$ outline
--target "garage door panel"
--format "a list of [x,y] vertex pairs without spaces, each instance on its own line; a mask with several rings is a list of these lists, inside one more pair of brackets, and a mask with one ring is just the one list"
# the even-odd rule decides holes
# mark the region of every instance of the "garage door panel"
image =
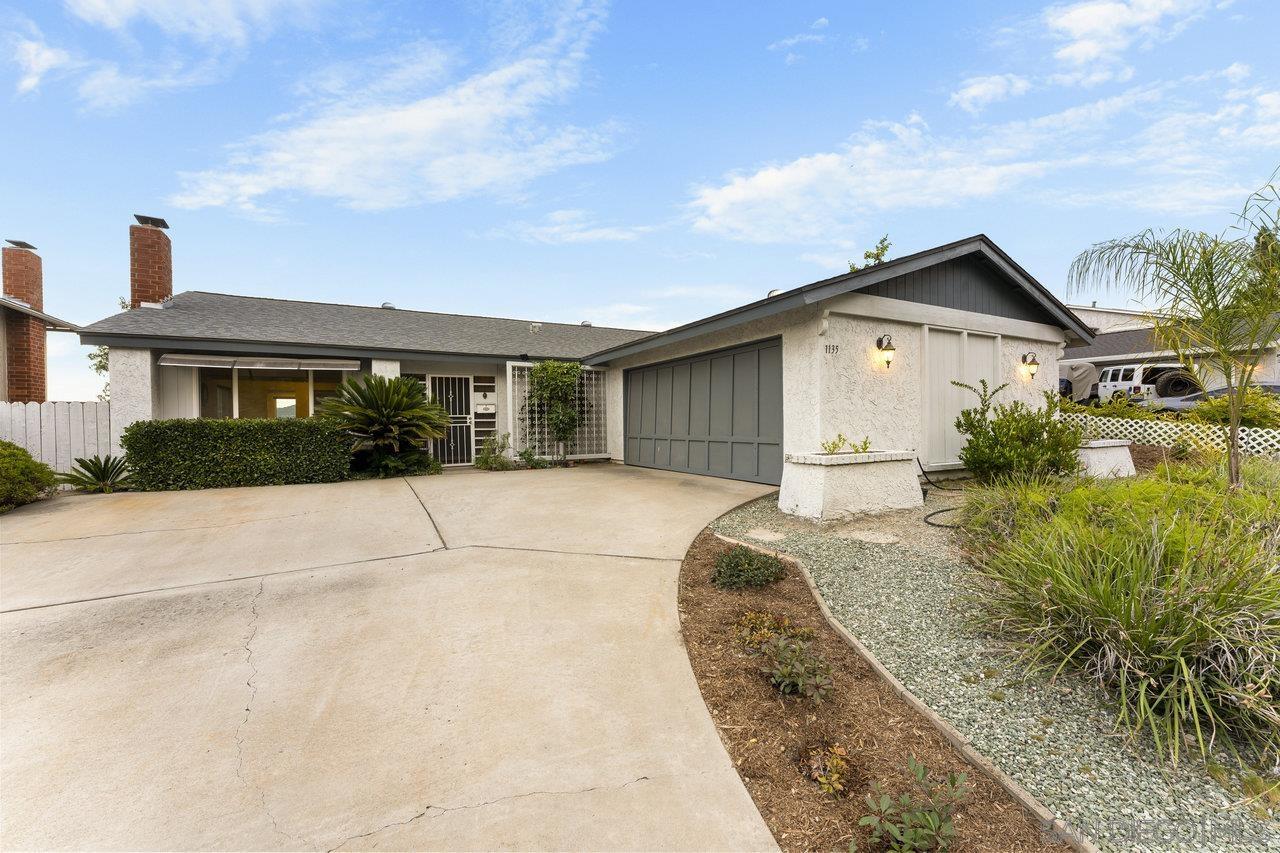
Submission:
[[730,442],[726,441],[709,441],[708,446],[708,471],[719,476],[729,477],[732,473]]
[[762,443],[758,446],[758,478],[764,482],[780,482],[782,474],[782,461],[783,457],[781,444],[770,444]]
[[689,435],[694,436],[708,436],[710,432],[710,400],[711,366],[708,359],[690,363],[691,380],[690,395],[690,420]]
[[689,465],[688,441],[673,439],[670,442],[669,463],[671,468],[676,469],[687,469]]
[[708,459],[707,442],[691,440],[688,445],[688,452],[689,456],[688,465],[688,470],[698,473],[705,473],[708,469]]
[[[783,409],[782,388],[782,352],[780,344],[762,348],[759,352],[759,433],[761,437],[773,439],[780,445],[782,437],[782,413]],[[780,462],[782,453],[778,448],[779,468],[776,476],[780,479],[781,473]]]
[[782,479],[783,398],[781,345],[776,339],[627,371],[625,380],[626,422],[626,461],[633,464],[776,484]]

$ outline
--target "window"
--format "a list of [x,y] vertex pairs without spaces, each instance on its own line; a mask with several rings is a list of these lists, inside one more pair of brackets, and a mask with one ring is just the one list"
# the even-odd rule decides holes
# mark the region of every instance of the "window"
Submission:
[[278,419],[292,419],[297,417],[298,403],[296,397],[276,397],[273,399],[274,405],[274,410],[271,416]]
[[1120,381],[1125,382],[1132,381],[1134,376],[1135,368],[1130,367],[1124,369],[1120,377]]

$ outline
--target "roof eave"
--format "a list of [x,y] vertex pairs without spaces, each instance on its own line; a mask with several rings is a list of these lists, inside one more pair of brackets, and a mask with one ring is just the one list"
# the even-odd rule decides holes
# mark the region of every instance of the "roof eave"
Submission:
[[0,307],[18,312],[42,321],[48,330],[71,332],[79,332],[81,328],[74,324],[60,319],[46,313],[9,299],[0,299]]

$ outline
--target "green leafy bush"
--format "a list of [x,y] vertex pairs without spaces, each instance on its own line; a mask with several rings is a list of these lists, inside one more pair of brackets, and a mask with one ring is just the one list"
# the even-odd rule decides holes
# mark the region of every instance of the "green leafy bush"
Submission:
[[492,435],[483,440],[480,452],[475,456],[474,465],[478,469],[490,471],[506,471],[514,468],[514,463],[507,454],[510,448],[509,433],[504,433],[500,436]]
[[131,487],[144,490],[176,490],[339,481],[347,478],[350,466],[350,439],[325,418],[298,419],[187,419],[140,421],[127,427],[121,440],[132,469]]
[[50,467],[34,459],[26,449],[12,443],[0,440],[0,513],[8,512],[18,506],[33,502],[49,494],[56,484],[55,475]]
[[780,636],[806,641],[812,640],[814,633],[812,629],[794,625],[788,617],[757,611],[748,611],[737,621],[738,637],[743,646],[751,650],[757,650],[766,643]]
[[1147,731],[1174,762],[1185,739],[1193,740],[1203,754],[1215,740],[1253,749],[1273,761],[1280,753],[1280,530],[1280,507],[1274,498],[1278,464],[1256,462],[1242,489],[1228,489],[1222,470],[1164,465],[1155,475],[1137,479],[1071,482],[1004,481],[968,492],[961,522],[978,570],[974,594],[979,622],[1006,637],[1033,671],[1076,671],[1110,689],[1120,705],[1120,722],[1135,732]]
[[433,398],[427,397],[423,384],[415,378],[402,376],[359,375],[339,383],[335,396],[324,399],[319,409],[320,414],[331,419],[349,438],[357,469],[372,471],[379,476],[395,476],[427,470],[431,466],[422,449],[427,441],[446,437],[450,422],[449,413]]
[[960,462],[980,481],[986,482],[1003,477],[1073,474],[1080,466],[1077,451],[1083,435],[1079,429],[1057,419],[1061,398],[1050,392],[1044,392],[1045,406],[1036,410],[1019,401],[1008,404],[993,405],[993,399],[1006,385],[991,389],[983,379],[978,388],[956,381],[952,384],[974,392],[980,401],[977,407],[963,410],[955,423],[956,430],[969,438],[959,455]]
[[848,750],[839,744],[827,744],[810,749],[806,773],[821,791],[832,796],[842,796],[846,794],[846,777],[849,772],[848,761]]
[[[859,825],[870,828],[872,843],[896,851],[947,850],[956,834],[953,821],[957,806],[968,796],[969,790],[964,773],[950,773],[940,783],[933,782],[924,766],[911,757],[908,765],[916,793],[904,793],[895,799],[878,788],[865,799],[870,813],[860,818]],[[857,844],[851,843],[850,850],[855,852]]]
[[[1248,387],[1241,402],[1241,426],[1252,428],[1280,429],[1280,397],[1253,387]],[[1196,403],[1185,415],[1188,420],[1206,424],[1227,425],[1230,419],[1226,395],[1214,397],[1208,397]]]
[[813,652],[808,642],[790,636],[780,635],[760,645],[757,654],[765,659],[761,671],[769,677],[771,683],[783,694],[805,696],[817,705],[828,698],[833,687],[830,667],[819,655]]
[[545,469],[551,466],[551,462],[541,457],[537,456],[532,448],[527,447],[518,452],[518,457],[521,463],[525,468],[532,469]]
[[785,568],[782,562],[776,557],[758,552],[742,545],[736,545],[721,553],[717,558],[711,581],[721,588],[734,589],[763,586],[775,582],[784,576]]
[[1174,413],[1162,411],[1158,408],[1140,406],[1125,396],[1117,396],[1104,401],[1097,401],[1096,404],[1084,405],[1065,399],[1060,400],[1059,406],[1061,412],[1082,414],[1099,417],[1109,417],[1148,421],[1153,420],[1175,420]]
[[131,486],[127,460],[123,457],[93,455],[88,458],[75,458],[76,465],[70,473],[58,475],[58,481],[85,492],[109,494],[113,492],[127,489]]

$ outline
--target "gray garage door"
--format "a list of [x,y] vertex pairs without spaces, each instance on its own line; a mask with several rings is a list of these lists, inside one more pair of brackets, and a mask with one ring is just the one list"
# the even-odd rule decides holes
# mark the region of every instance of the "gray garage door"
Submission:
[[782,469],[782,361],[780,341],[776,339],[627,371],[625,381],[625,461],[629,464],[775,484],[780,484]]

